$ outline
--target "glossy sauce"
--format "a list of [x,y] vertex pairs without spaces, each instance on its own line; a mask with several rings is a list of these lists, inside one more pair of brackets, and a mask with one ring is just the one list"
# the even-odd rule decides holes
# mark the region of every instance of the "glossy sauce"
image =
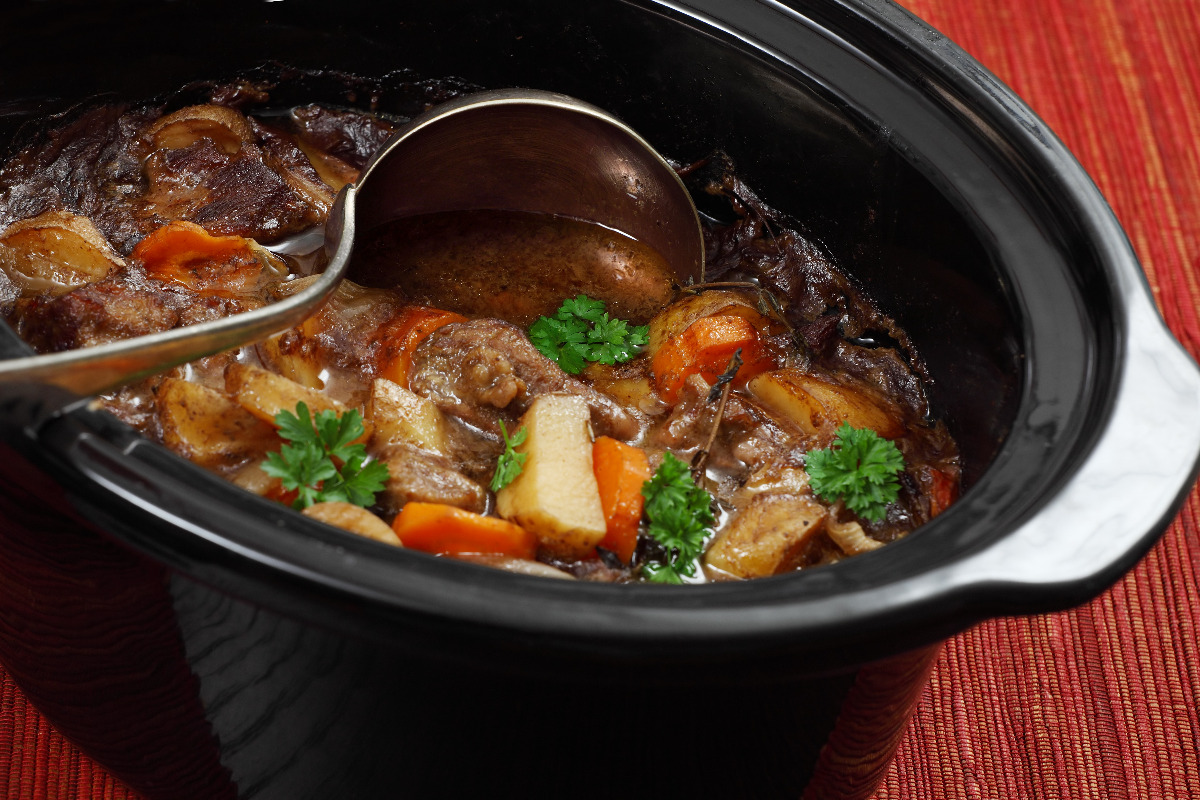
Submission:
[[398,286],[412,301],[472,316],[498,316],[526,328],[540,317],[552,315],[564,299],[583,293],[606,302],[611,315],[641,324],[672,299],[673,272],[662,256],[647,245],[599,224],[564,217],[528,212],[484,210],[439,213],[400,219],[360,235],[350,268],[351,279],[363,284],[385,287]]

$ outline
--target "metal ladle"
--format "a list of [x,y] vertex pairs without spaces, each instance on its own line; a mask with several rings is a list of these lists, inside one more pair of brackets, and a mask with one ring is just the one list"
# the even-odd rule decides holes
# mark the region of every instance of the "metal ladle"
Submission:
[[643,138],[611,114],[574,98],[543,91],[510,89],[473,94],[439,105],[398,131],[367,164],[356,183],[344,186],[328,216],[324,232],[325,270],[302,291],[259,309],[167,331],[71,351],[0,360],[0,382],[53,384],[85,396],[104,392],[199,358],[253,342],[300,324],[326,301],[344,277],[372,286],[395,286],[398,276],[358,276],[348,267],[357,229],[366,231],[390,221],[420,214],[450,211],[500,210],[548,213],[598,223],[633,237],[660,252],[681,283],[703,281],[704,248],[697,210],[675,171]]

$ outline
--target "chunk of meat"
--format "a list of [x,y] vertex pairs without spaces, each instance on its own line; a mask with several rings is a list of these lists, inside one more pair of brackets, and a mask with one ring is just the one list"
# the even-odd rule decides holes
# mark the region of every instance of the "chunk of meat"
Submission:
[[390,474],[383,491],[376,501],[387,517],[394,516],[408,502],[441,503],[481,514],[487,507],[487,493],[482,486],[456,470],[448,458],[409,445],[401,444],[389,449],[385,462]]
[[521,329],[509,323],[493,319],[478,319],[444,326],[433,333],[415,350],[409,387],[416,393],[427,397],[445,413],[458,417],[469,424],[499,436],[499,419],[512,422],[527,410],[535,397],[550,393],[564,393],[582,397],[589,409],[594,432],[627,441],[638,437],[642,421],[609,398],[581,381],[563,372],[556,363],[542,355],[533,345]]
[[53,210],[62,210],[90,218],[100,232],[121,253],[126,255],[146,231],[136,217],[132,200],[142,193],[142,164],[146,147],[139,135],[159,112],[151,107],[129,111],[119,106],[103,106],[85,112],[61,128],[48,132],[34,144],[0,167],[0,227]]
[[182,287],[168,286],[147,278],[139,271],[127,270],[53,298],[41,297],[17,304],[18,331],[38,352],[54,352],[99,344],[162,331],[178,326],[239,312],[253,306],[253,302],[219,297],[201,297]]
[[302,146],[307,145],[334,156],[357,169],[361,169],[374,152],[387,141],[395,130],[395,126],[385,120],[357,112],[335,110],[315,105],[297,107],[291,114],[291,121],[296,129]]
[[791,567],[814,536],[820,532],[827,513],[825,508],[807,495],[768,493],[755,496],[750,503],[713,542],[705,557],[705,564],[724,573],[741,578],[766,577]]
[[310,157],[290,135],[269,128],[255,121],[251,121],[252,128],[262,149],[265,163],[278,173],[291,188],[304,198],[322,215],[326,215],[334,201],[334,193],[315,167],[312,159],[317,156],[316,150]]
[[202,138],[182,148],[157,150],[147,158],[144,168],[147,184],[140,215],[152,229],[166,221],[182,219],[193,222],[216,234],[242,236],[268,242],[310,227],[321,221],[321,211],[265,163],[261,149],[251,144],[231,155],[210,139]]
[[[718,435],[711,448],[708,466],[744,478],[752,471],[773,460],[780,460],[802,447],[803,440],[796,432],[786,430],[750,398],[737,393],[731,393],[724,410]],[[705,445],[715,420],[718,404],[708,402],[709,386],[698,376],[692,376],[685,385],[680,399],[663,424],[654,429],[650,443],[669,449],[676,454],[692,454]]]

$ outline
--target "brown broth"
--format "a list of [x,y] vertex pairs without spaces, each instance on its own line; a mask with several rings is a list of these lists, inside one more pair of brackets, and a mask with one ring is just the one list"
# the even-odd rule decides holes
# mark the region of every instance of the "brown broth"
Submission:
[[672,297],[673,272],[658,251],[621,233],[594,223],[552,215],[515,211],[481,210],[434,213],[396,220],[365,233],[357,246],[350,273],[357,282],[380,286],[397,285],[413,301],[471,316],[493,316],[527,328],[542,315],[552,315],[564,299],[583,293],[606,302],[611,315],[643,324]]

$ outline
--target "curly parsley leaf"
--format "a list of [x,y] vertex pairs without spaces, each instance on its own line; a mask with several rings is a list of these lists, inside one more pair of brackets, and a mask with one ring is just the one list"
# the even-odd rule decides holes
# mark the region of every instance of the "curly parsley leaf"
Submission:
[[682,577],[695,575],[695,567],[715,520],[712,510],[712,499],[708,492],[696,486],[686,463],[667,452],[662,463],[650,480],[643,485],[642,492],[645,501],[645,513],[649,521],[648,533],[665,551],[667,556],[664,561],[647,563],[642,571],[651,581],[666,583],[682,583]]
[[630,326],[626,321],[609,317],[605,310],[605,302],[582,295],[565,300],[553,317],[540,317],[529,329],[530,340],[542,354],[557,362],[564,371],[574,375],[580,373],[589,361],[597,361],[610,365],[630,360],[648,341],[648,326]]
[[542,354],[557,362],[564,371],[573,374],[578,374],[585,367],[587,348],[587,323],[583,320],[573,317],[562,318],[562,309],[555,317],[540,317],[531,327],[529,333],[531,341]]
[[870,521],[877,522],[883,519],[888,505],[896,500],[899,492],[898,474],[905,466],[903,456],[893,442],[879,437],[875,431],[868,429],[857,429],[844,422],[830,448],[810,451],[806,457],[806,468],[813,491],[830,503],[841,499],[849,510]]
[[495,492],[506,486],[519,475],[528,454],[515,452],[515,448],[524,442],[527,436],[527,430],[523,427],[519,429],[510,437],[507,433],[504,423],[500,421],[501,434],[505,445],[504,452],[499,456],[497,466],[490,485],[491,490]]
[[388,476],[387,464],[379,462],[366,463],[366,450],[364,444],[353,444],[365,431],[359,411],[352,409],[341,415],[331,410],[319,411],[314,418],[305,402],[298,402],[294,413],[282,409],[275,417],[280,436],[291,443],[282,446],[278,452],[269,453],[262,465],[263,472],[280,479],[284,489],[298,492],[292,507],[303,509],[319,502],[342,501],[366,507],[373,504],[377,493],[383,489]]
[[627,361],[634,357],[639,349],[648,343],[648,326],[636,326],[631,329],[625,320],[610,319],[608,313],[603,313],[594,323],[593,327],[587,334],[588,343],[592,346],[587,355],[588,360],[595,361],[610,365]]

